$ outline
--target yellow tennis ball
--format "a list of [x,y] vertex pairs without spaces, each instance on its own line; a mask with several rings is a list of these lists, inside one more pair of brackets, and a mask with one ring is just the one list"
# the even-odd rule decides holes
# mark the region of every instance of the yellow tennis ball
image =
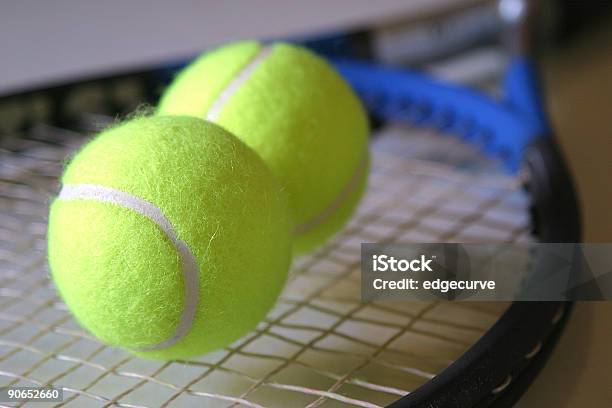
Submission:
[[274,304],[287,276],[290,259],[292,226],[286,197],[276,179],[254,151],[217,125],[189,117],[160,117],[137,118],[105,131],[83,148],[69,164],[62,178],[62,189],[50,208],[48,239],[49,260],[53,279],[62,297],[81,324],[105,343],[122,347],[144,357],[164,359],[185,358],[225,346],[254,328]]
[[281,43],[265,45],[252,41],[231,44],[203,55],[181,72],[162,96],[158,109],[159,114],[185,114],[215,122],[230,131],[258,152],[288,192],[294,222],[295,248],[297,252],[303,252],[321,243],[344,225],[355,208],[366,185],[368,165],[367,137],[368,133],[367,116],[360,102],[350,87],[326,61],[302,47]]

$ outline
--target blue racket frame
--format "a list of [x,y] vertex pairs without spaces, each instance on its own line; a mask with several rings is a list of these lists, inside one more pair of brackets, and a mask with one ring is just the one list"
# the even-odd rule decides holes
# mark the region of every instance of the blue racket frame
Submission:
[[337,60],[332,63],[352,85],[372,115],[385,121],[403,121],[415,126],[432,127],[442,132],[456,135],[481,149],[484,154],[501,159],[509,172],[517,172],[523,163],[524,151],[537,138],[549,133],[549,129],[537,86],[538,82],[533,64],[526,58],[516,58],[509,63],[504,82],[504,99],[497,100],[471,88],[443,81],[418,72],[350,60]]

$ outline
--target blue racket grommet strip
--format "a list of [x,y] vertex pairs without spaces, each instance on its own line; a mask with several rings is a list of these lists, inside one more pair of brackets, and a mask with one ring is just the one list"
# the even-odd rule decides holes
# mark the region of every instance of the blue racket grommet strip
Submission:
[[416,126],[431,127],[446,133],[458,135],[468,142],[477,146],[487,155],[501,159],[509,171],[515,172],[520,168],[525,149],[536,138],[548,132],[544,115],[535,86],[536,80],[528,60],[518,59],[510,64],[505,78],[504,100],[496,100],[471,88],[446,82],[415,71],[348,60],[334,60],[333,64],[356,91],[372,115],[385,121],[403,121]]

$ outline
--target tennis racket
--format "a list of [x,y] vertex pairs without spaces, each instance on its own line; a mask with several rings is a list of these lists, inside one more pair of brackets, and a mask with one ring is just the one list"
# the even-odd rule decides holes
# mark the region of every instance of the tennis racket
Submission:
[[[360,297],[360,243],[365,242],[393,243],[434,242],[576,242],[580,240],[579,213],[571,180],[546,118],[544,105],[539,94],[535,64],[527,52],[529,10],[522,1],[505,2],[500,6],[514,36],[510,56],[499,85],[487,83],[481,88],[465,86],[409,70],[350,60],[334,60],[334,64],[360,95],[377,124],[371,141],[372,165],[367,194],[349,225],[330,242],[313,253],[294,261],[290,279],[277,305],[256,330],[225,349],[188,361],[147,361],[101,344],[79,327],[59,299],[48,276],[46,257],[46,219],[50,198],[58,192],[62,161],[87,140],[87,134],[114,121],[113,115],[81,114],[69,127],[38,123],[25,132],[3,135],[0,144],[0,386],[54,386],[63,389],[64,400],[49,405],[61,407],[381,407],[511,407],[530,384],[551,353],[569,315],[571,302],[363,302]],[[122,83],[123,77],[101,83],[107,89]],[[501,90],[501,98],[490,97],[486,91]],[[62,90],[52,90],[52,100],[61,99]],[[24,406],[28,403],[0,404],[0,406]],[[113,104],[104,106],[112,114]]]

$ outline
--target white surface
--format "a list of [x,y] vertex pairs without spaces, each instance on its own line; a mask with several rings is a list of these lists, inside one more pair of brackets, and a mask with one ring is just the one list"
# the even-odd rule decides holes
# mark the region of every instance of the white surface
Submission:
[[441,9],[480,1],[474,0],[328,0],[315,0],[295,2],[274,0],[242,1],[210,1],[178,0],[174,1],[116,0],[98,1],[58,0],[50,1],[21,0],[0,2],[0,95],[12,93],[64,81],[149,66],[185,56],[191,56],[210,46],[233,40],[248,38],[273,38],[308,34],[370,24],[382,20],[424,16]]

